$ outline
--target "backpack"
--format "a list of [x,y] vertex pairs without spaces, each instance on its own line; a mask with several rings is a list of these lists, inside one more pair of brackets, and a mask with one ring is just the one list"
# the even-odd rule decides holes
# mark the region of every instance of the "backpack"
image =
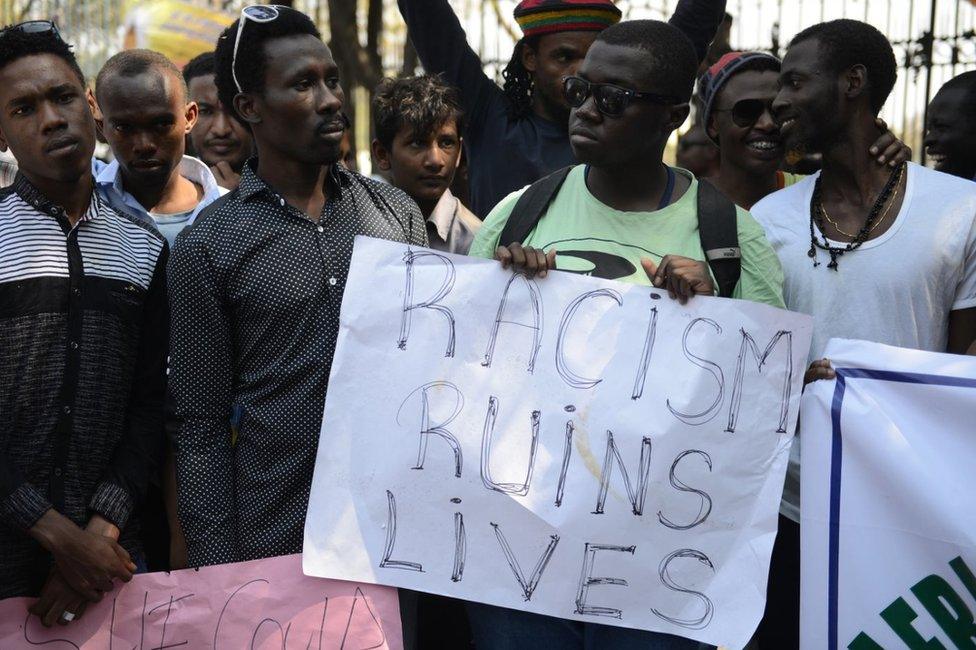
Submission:
[[[709,182],[699,179],[697,203],[701,246],[719,289],[720,297],[731,297],[741,275],[741,259],[737,231],[737,215],[735,205]],[[573,167],[565,167],[537,181],[528,187],[518,199],[500,236],[499,246],[507,246],[512,243],[524,241],[544,215]]]

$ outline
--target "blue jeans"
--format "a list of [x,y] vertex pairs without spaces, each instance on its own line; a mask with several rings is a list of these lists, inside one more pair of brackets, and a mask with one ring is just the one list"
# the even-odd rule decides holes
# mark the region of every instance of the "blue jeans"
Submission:
[[699,645],[697,641],[667,634],[563,619],[478,603],[468,602],[467,607],[473,636],[477,650],[610,650],[697,650]]

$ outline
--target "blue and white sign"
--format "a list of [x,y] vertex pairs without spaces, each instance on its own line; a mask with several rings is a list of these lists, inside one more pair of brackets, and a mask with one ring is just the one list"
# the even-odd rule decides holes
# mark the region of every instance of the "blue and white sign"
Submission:
[[837,379],[809,385],[801,403],[802,471],[802,599],[801,636],[803,650],[869,650],[975,648],[976,636],[976,421],[976,357],[930,353],[856,341],[832,340],[826,352],[837,372]]

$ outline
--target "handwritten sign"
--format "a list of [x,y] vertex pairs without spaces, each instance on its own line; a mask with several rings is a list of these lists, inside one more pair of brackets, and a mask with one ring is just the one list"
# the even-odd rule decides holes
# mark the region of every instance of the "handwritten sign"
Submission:
[[837,380],[812,383],[803,398],[802,547],[801,643],[803,648],[870,650],[912,648],[973,648],[976,631],[976,479],[973,472],[976,444],[972,420],[976,409],[976,358],[903,349],[869,342],[833,339],[825,350],[836,369]]
[[718,645],[744,646],[762,615],[769,560],[810,335],[811,318],[760,305],[714,298],[696,298],[684,306],[656,289],[558,272],[538,281],[502,270],[500,264],[358,238],[345,294],[306,525],[303,563],[306,574],[405,587],[571,619],[668,632]]
[[85,650],[185,648],[277,650],[297,648],[321,650],[370,648],[399,650],[403,647],[397,592],[384,587],[304,577],[299,554],[243,563],[164,573],[142,574],[88,608],[81,619],[67,626],[43,627],[38,618],[26,612],[33,599],[15,598],[0,601],[0,649],[9,650],[42,646],[51,648]]

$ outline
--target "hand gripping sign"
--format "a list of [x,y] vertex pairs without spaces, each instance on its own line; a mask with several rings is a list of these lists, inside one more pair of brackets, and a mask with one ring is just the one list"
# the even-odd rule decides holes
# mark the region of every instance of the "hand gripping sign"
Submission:
[[695,297],[684,307],[659,290],[559,272],[535,281],[502,269],[499,264],[362,238],[357,240],[343,305],[305,531],[304,568],[307,574],[403,587],[571,619],[674,633],[714,644],[745,645],[763,613],[769,559],[810,337],[810,317],[741,301]]
[[27,608],[35,599],[13,598],[0,601],[0,649],[15,650],[40,647],[67,650],[108,650],[112,648],[164,649],[168,648],[280,650],[285,647],[321,650],[371,648],[389,650],[401,650],[403,646],[396,589],[305,577],[302,573],[300,555],[295,555],[189,570],[135,575],[129,583],[118,586],[98,603],[89,606],[81,618],[65,626],[43,627],[36,616],[28,615]]
[[923,352],[858,341],[834,339],[825,350],[836,370],[837,380],[812,383],[804,396],[802,422],[802,600],[801,637],[803,650],[868,650],[911,648],[973,648],[976,641],[976,475],[972,472],[976,449],[973,420],[976,409],[976,357]]

